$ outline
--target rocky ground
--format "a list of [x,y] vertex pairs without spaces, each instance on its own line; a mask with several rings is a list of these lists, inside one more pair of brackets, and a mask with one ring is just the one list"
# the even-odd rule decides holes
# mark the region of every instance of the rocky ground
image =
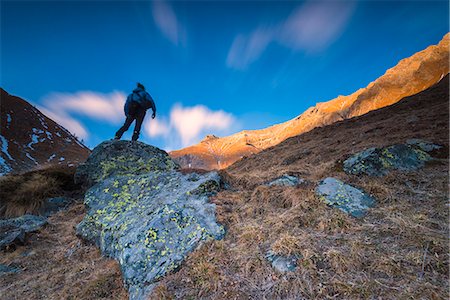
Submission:
[[[225,189],[209,199],[216,207],[216,219],[227,230],[222,240],[209,239],[197,250],[191,253],[178,268],[157,279],[157,284],[148,296],[152,299],[394,299],[402,298],[425,299],[446,299],[448,295],[448,216],[448,110],[449,86],[447,77],[438,85],[391,106],[291,138],[256,155],[243,159],[221,173]],[[39,231],[29,235],[25,245],[5,250],[0,259],[0,263],[17,269],[1,276],[0,294],[6,299],[65,299],[126,299],[128,295],[122,282],[118,262],[102,257],[98,249],[76,237],[75,227],[87,215],[84,207],[78,200],[66,211],[59,212],[48,219],[49,224]],[[363,213],[353,214],[345,207],[353,201],[342,202],[341,193],[363,198],[358,207]],[[410,139],[425,140],[442,147],[438,148]],[[106,228],[114,220],[106,218],[99,224]],[[105,170],[97,174],[109,174],[112,168],[104,163]],[[330,184],[336,188],[320,188],[322,184]],[[335,190],[335,198],[326,198]],[[149,243],[150,251],[155,244]]]

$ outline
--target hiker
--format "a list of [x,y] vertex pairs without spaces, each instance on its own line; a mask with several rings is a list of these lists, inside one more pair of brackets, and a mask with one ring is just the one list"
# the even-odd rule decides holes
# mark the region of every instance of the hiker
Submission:
[[155,104],[152,98],[149,93],[145,91],[145,87],[141,83],[137,83],[137,87],[133,91],[127,98],[124,108],[126,119],[124,125],[119,129],[115,135],[115,139],[119,140],[122,136],[124,132],[128,130],[132,122],[136,120],[135,126],[132,138],[133,141],[137,141],[139,136],[140,131],[147,109],[152,108],[153,112],[152,119],[154,119],[156,115],[156,109]]

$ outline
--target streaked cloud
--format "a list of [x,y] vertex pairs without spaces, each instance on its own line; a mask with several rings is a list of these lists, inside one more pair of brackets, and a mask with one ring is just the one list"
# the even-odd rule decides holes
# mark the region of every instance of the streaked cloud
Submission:
[[161,1],[153,1],[152,6],[152,13],[154,21],[157,26],[163,35],[175,45],[177,46],[186,44],[186,30],[179,21],[173,9],[169,3],[165,1],[159,0]]
[[309,0],[295,10],[283,21],[273,26],[259,26],[248,35],[240,34],[236,36],[229,50],[226,62],[227,66],[231,68],[243,70],[259,58],[271,43],[276,43],[297,51],[314,52],[321,51],[327,47],[341,35],[352,15],[356,3],[352,1],[320,1]]
[[75,93],[52,93],[44,97],[39,108],[46,115],[60,124],[80,138],[85,139],[89,137],[89,133],[85,126],[75,116],[83,116],[95,120],[104,122],[115,125],[122,123],[124,119],[123,107],[125,102],[126,96],[123,92],[114,91],[114,92],[105,94],[91,91],[82,91]]
[[162,117],[160,120],[156,119],[147,118],[144,128],[147,135],[151,137],[160,137],[164,138],[167,147],[173,148],[184,147],[197,143],[207,134],[213,133],[218,134],[222,133],[227,134],[236,129],[236,118],[231,114],[221,110],[215,111],[211,110],[207,107],[202,105],[198,105],[191,107],[184,107],[180,104],[175,104],[171,109],[169,118]]
[[[239,129],[235,117],[231,114],[221,110],[214,111],[203,105],[186,107],[178,103],[172,107],[168,116],[158,114],[156,119],[151,119],[151,109],[145,119],[143,126],[143,139],[148,138],[153,139],[157,138],[163,141],[165,149],[174,149],[191,145],[198,142],[207,134],[229,134]],[[125,119],[123,108],[126,98],[126,93],[116,91],[109,93],[101,93],[90,91],[81,91],[74,93],[51,93],[42,100],[38,109],[81,139],[89,139],[89,131],[80,119],[84,118],[116,126],[116,131]]]

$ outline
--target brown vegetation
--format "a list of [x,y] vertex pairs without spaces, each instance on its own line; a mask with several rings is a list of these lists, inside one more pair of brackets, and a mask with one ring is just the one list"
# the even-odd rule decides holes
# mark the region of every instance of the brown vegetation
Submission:
[[123,286],[120,270],[118,263],[113,260],[102,257],[97,246],[84,244],[75,234],[75,227],[82,219],[85,213],[83,204],[79,203],[70,207],[68,211],[60,212],[49,218],[49,223],[40,231],[30,235],[27,244],[19,247],[12,252],[3,252],[0,257],[0,263],[20,268],[21,273],[2,275],[0,289],[0,299],[119,299],[128,299],[127,293]]
[[[288,139],[281,144],[238,162],[223,172],[224,178],[235,189],[221,192],[212,200],[217,206],[217,219],[228,228],[224,240],[209,243],[191,255],[182,270],[163,279],[153,298],[178,299],[388,299],[446,299],[449,293],[448,224],[448,75],[440,84],[389,107]],[[413,172],[393,172],[383,177],[351,176],[342,172],[342,161],[351,154],[369,147],[403,143],[410,138],[420,138],[444,145],[442,150],[432,155],[439,158],[429,163],[421,170]],[[336,209],[330,208],[315,196],[313,183],[328,176],[333,176],[365,190],[377,199],[377,204],[364,219],[355,219]],[[275,271],[265,257],[268,250],[285,255],[297,254],[299,258],[297,271],[280,274]],[[298,175],[310,182],[298,187],[266,187],[264,183],[285,173]]]
[[73,179],[75,167],[60,166],[56,165],[48,168],[24,173],[25,174],[9,175],[0,177],[0,218],[5,217],[16,217],[28,213],[33,214],[37,214],[40,208],[47,198],[59,196],[69,196],[79,192],[80,187],[74,184]]
[[[448,203],[448,76],[438,85],[389,107],[309,132],[289,139],[279,145],[239,162],[222,172],[224,179],[232,188],[221,192],[210,200],[217,205],[217,219],[228,229],[223,240],[206,242],[201,248],[190,255],[180,270],[163,278],[153,292],[151,299],[416,299],[447,299],[449,290]],[[50,219],[50,225],[31,237],[30,244],[0,256],[0,263],[21,266],[22,273],[3,276],[0,293],[4,299],[95,299],[125,299],[127,295],[120,279],[119,264],[101,257],[97,247],[82,244],[75,236],[74,226],[83,218],[84,208],[78,203],[68,211],[59,213]],[[383,177],[351,176],[342,172],[342,161],[351,154],[369,147],[403,143],[410,138],[420,138],[444,145],[442,150],[433,154],[437,159],[429,163],[422,170],[411,172],[393,172]],[[333,176],[365,190],[377,199],[377,203],[363,219],[355,219],[336,209],[329,207],[314,195],[315,183],[327,176]],[[283,274],[277,273],[267,260],[266,255],[269,250],[282,255],[295,255],[299,257],[296,271]],[[264,183],[285,173],[298,175],[308,181],[296,187],[266,187]]]

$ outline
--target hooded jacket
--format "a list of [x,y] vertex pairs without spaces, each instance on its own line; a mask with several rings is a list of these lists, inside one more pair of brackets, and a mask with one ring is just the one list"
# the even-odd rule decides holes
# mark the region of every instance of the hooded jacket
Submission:
[[133,91],[127,98],[124,108],[125,115],[128,115],[129,113],[130,104],[133,102],[137,103],[142,108],[146,110],[152,107],[153,113],[156,113],[156,107],[153,99],[148,92],[147,92],[141,88],[137,87]]

